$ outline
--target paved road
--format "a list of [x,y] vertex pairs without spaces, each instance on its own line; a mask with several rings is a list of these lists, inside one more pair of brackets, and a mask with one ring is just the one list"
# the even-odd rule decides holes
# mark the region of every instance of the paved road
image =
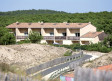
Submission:
[[[58,65],[54,67],[48,69],[41,72],[41,75],[44,76],[56,70],[58,70],[66,67],[69,66],[70,63],[74,62],[78,62],[83,61],[92,57],[91,55],[84,55],[84,56],[77,60],[68,62],[63,64]],[[39,74],[35,75],[36,76]]]

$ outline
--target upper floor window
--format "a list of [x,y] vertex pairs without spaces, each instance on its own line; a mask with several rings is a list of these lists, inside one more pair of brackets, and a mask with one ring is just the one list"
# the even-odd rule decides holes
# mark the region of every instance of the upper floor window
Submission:
[[24,35],[27,36],[28,36],[28,32],[25,32]]
[[80,37],[80,33],[75,33],[76,38],[77,37]]
[[54,36],[54,33],[52,32],[51,31],[50,36]]
[[66,33],[62,33],[63,36],[66,36]]

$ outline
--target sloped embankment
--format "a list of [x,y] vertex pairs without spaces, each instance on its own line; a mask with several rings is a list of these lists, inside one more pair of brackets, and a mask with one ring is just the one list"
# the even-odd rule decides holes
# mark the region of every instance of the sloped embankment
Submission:
[[83,67],[87,67],[94,68],[101,66],[112,64],[112,52],[108,53],[107,53],[100,57],[92,61],[88,62],[84,64],[83,63]]
[[20,66],[25,69],[26,69],[33,66],[38,65],[45,62],[52,60],[59,57],[62,57],[64,54],[68,49],[61,47],[56,47],[47,45],[33,44],[23,44],[19,45],[12,45],[4,46],[0,46],[0,62],[4,62],[8,64]]

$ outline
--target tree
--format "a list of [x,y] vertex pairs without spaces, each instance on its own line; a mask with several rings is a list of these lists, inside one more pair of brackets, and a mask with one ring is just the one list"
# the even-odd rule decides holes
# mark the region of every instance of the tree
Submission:
[[29,37],[28,37],[31,42],[34,43],[39,43],[42,39],[43,38],[42,35],[41,36],[39,32],[33,32],[35,31],[31,32],[30,31]]
[[105,38],[103,42],[105,46],[110,47],[112,47],[112,35],[107,35],[109,36]]
[[15,41],[15,37],[13,33],[6,32],[8,33],[6,33],[2,36],[0,40],[0,44],[5,45],[15,44],[16,40]]
[[0,27],[0,44],[3,45],[14,44],[15,42],[15,37],[13,33],[8,33],[11,31],[6,28],[2,27]]

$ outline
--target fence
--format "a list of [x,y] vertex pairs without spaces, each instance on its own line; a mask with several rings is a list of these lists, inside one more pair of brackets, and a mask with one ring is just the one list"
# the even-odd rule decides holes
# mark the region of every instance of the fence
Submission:
[[47,62],[43,64],[41,64],[37,66],[30,68],[26,70],[27,75],[32,74],[33,74],[39,71],[47,68],[52,67],[55,65],[56,65],[67,62],[69,61],[78,59],[83,56],[83,52],[82,51],[78,54],[72,55],[73,56],[68,56],[60,58],[55,59],[51,61]]
[[73,70],[84,63],[88,61],[89,61],[92,56],[90,55],[84,55],[83,57],[75,61],[70,63],[69,66],[71,70]]
[[112,71],[105,71],[101,70],[103,71],[99,70],[95,70],[87,68],[77,68],[75,72],[74,80],[77,81],[112,81]]
[[1,73],[0,71],[0,81],[37,81],[39,80],[34,80],[28,77],[19,76],[14,74]]
[[74,68],[76,68],[81,65],[85,62],[89,60],[92,56],[90,55],[83,55],[83,57],[74,61],[69,63],[67,67],[61,68],[56,71],[53,73],[52,74],[50,77],[50,79],[54,79],[60,75],[68,71],[74,70]]

